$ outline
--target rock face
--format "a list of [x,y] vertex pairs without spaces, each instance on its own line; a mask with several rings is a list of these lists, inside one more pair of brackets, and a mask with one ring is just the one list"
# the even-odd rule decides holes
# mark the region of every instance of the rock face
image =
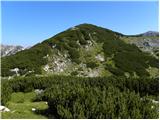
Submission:
[[2,57],[11,55],[16,53],[22,50],[24,50],[24,47],[20,46],[4,45],[1,45],[0,50],[1,48],[1,55]]

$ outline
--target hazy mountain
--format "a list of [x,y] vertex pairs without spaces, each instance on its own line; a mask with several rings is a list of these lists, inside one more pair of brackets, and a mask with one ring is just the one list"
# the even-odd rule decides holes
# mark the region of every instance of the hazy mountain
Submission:
[[[42,42],[37,44],[29,49],[21,51],[14,55],[9,56],[2,58],[2,76],[9,76],[17,74],[18,75],[41,74],[45,75],[50,74],[58,74],[78,76],[94,77],[99,76],[110,76],[112,75],[129,77],[130,76],[136,77],[141,76],[154,76],[158,74],[158,58],[148,52],[141,50],[140,45],[137,41],[144,37],[145,38],[150,39],[156,36],[127,36],[117,32],[90,24],[82,24],[68,29]],[[158,42],[150,42],[153,40],[149,40],[149,44],[149,45],[157,47]]]
[[24,47],[20,46],[7,45],[3,45],[3,43],[0,47],[1,51],[1,55],[2,57],[12,55],[24,49]]
[[140,34],[143,36],[159,36],[159,32],[153,31],[147,31],[147,32]]

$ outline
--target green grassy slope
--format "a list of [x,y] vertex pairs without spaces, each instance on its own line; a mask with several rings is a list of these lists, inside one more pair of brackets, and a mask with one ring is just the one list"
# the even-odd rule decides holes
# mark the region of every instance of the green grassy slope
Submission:
[[49,107],[48,106],[44,101],[37,102],[34,102],[34,99],[36,99],[36,95],[35,92],[30,92],[26,93],[20,92],[15,92],[17,93],[12,93],[11,97],[12,98],[8,101],[7,106],[10,110],[10,112],[6,112],[2,113],[2,118],[5,119],[23,119],[21,118],[26,119],[46,119],[48,118],[40,114],[38,114],[32,111],[32,108],[36,108],[35,109],[40,111],[45,110]]

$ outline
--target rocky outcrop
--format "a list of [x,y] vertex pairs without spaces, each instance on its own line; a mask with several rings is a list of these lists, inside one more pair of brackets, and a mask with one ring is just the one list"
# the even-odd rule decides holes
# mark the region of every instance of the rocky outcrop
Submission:
[[16,68],[9,70],[14,73],[15,73],[16,76],[19,76],[20,75],[19,72],[20,69],[19,68]]
[[101,54],[97,54],[99,55],[95,56],[96,59],[102,62],[105,61],[104,56],[101,55]]

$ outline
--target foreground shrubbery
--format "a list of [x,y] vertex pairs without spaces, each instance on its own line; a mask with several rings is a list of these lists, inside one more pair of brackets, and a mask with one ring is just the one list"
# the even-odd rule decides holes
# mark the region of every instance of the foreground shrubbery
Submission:
[[44,93],[39,100],[44,100],[48,101],[49,108],[52,114],[58,118],[158,118],[157,106],[151,102],[151,100],[146,96],[150,95],[158,97],[158,79],[141,78],[137,79],[132,78],[128,79],[123,77],[119,78],[115,77],[105,78],[81,78],[66,76],[52,76],[48,77],[31,77],[19,78],[7,81],[2,82],[2,104],[6,104],[9,99],[12,92],[27,92],[32,91],[35,89],[44,89]]
[[[147,100],[144,96],[143,101],[140,96],[134,92],[130,92],[129,90],[122,92],[118,89],[112,86],[108,87],[109,88],[87,87],[83,87],[79,85],[76,85],[72,87],[69,86],[71,85],[55,85],[45,91],[45,95],[48,100],[48,104],[52,113],[57,115],[57,118],[102,118],[100,119],[107,118],[109,119],[114,118],[157,118],[158,113],[157,112],[158,108],[149,100]],[[153,110],[151,107],[154,106]]]

